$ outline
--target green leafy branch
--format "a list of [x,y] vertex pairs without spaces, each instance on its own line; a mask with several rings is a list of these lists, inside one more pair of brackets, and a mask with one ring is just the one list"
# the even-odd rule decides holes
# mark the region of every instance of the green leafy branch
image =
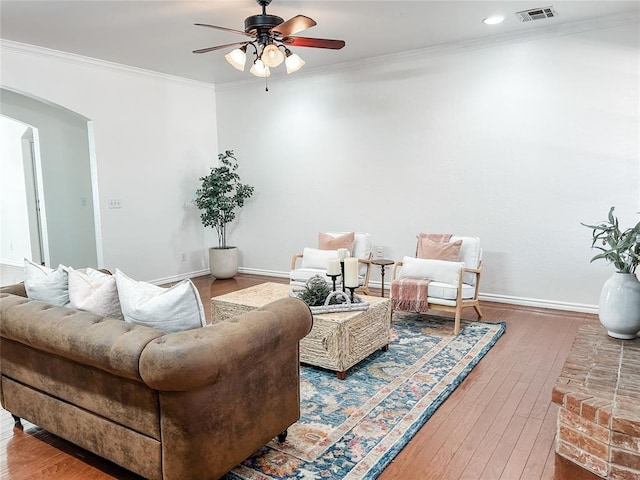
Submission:
[[600,259],[604,259],[613,264],[619,273],[634,273],[640,261],[640,221],[635,226],[622,231],[620,230],[619,221],[613,212],[615,207],[611,207],[608,216],[608,221],[595,225],[581,224],[592,229],[592,248],[602,251],[591,259],[591,262]]
[[244,206],[245,200],[251,197],[254,191],[254,187],[242,183],[236,171],[238,167],[237,161],[232,150],[228,150],[218,155],[219,166],[211,169],[209,175],[200,178],[201,186],[196,192],[195,205],[202,210],[201,219],[203,225],[215,228],[218,236],[218,243],[220,248],[227,248],[226,233],[228,224],[236,218],[236,210]]

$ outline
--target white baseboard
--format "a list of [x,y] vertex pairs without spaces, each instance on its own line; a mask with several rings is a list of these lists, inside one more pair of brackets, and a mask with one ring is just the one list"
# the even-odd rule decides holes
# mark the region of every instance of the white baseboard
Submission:
[[16,265],[15,266],[15,262],[11,263],[0,260],[0,285],[5,286],[14,284],[22,282],[24,279],[24,264]]
[[[480,300],[517,305],[568,311],[583,313],[598,314],[598,305],[582,304],[541,299],[537,299],[485,293],[480,292],[479,296]],[[288,278],[290,273],[286,272],[254,269],[250,268],[240,268],[238,272],[253,275],[269,276],[281,278]],[[369,285],[374,288],[381,288],[382,285],[380,281],[370,281]],[[388,292],[389,284],[385,281],[385,288]]]
[[0,258],[0,264],[14,267],[18,267],[23,268],[24,266],[24,259],[22,260],[18,260],[4,259]]
[[479,296],[480,300],[517,305],[551,309],[569,311],[582,313],[597,314],[598,312],[598,305],[581,304],[566,302],[561,302],[552,300],[534,299],[523,297],[517,297],[484,293],[486,294],[480,293]]
[[[479,296],[480,300],[517,305],[551,309],[593,314],[598,314],[598,305],[582,304],[541,299],[537,299],[485,293],[480,292]],[[181,281],[188,278],[192,278],[209,274],[209,269],[183,273],[178,275],[156,279],[149,282],[158,285],[163,285]],[[279,278],[289,278],[289,272],[247,268],[239,268],[239,273]],[[23,263],[7,260],[0,259],[0,264],[23,268]],[[371,281],[370,286],[374,288],[381,288],[381,281]],[[389,284],[385,281],[385,288],[388,292]]]
[[238,272],[253,275],[261,275],[282,278],[289,278],[289,272],[285,272],[268,270],[255,269],[249,268],[245,268],[241,267]]
[[184,273],[168,277],[152,280],[148,282],[156,285],[162,285],[181,281],[185,279],[192,278],[209,274],[209,269],[196,271]]

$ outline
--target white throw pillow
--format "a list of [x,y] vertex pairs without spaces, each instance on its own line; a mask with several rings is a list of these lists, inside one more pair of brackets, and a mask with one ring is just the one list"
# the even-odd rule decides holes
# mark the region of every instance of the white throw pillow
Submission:
[[458,285],[459,271],[466,265],[462,262],[454,262],[430,259],[423,259],[406,256],[403,259],[403,264],[399,273],[399,277],[425,278],[434,281]]
[[337,250],[324,250],[312,248],[304,248],[303,252],[303,256],[301,264],[301,268],[313,268],[326,270],[328,266],[328,260],[338,258]]
[[200,327],[206,325],[204,309],[197,289],[191,280],[184,280],[169,288],[165,288],[144,282],[135,281],[117,269],[115,275],[121,308],[126,322],[145,325],[169,332],[176,332]]
[[24,258],[24,282],[25,288],[28,298],[35,300],[42,301],[53,305],[64,306],[69,306],[68,277],[66,267],[59,265],[57,269],[52,269],[42,265],[38,265]]
[[68,278],[70,306],[74,308],[84,310],[102,316],[124,320],[119,301],[115,277],[91,268],[87,268],[85,273],[68,267]]

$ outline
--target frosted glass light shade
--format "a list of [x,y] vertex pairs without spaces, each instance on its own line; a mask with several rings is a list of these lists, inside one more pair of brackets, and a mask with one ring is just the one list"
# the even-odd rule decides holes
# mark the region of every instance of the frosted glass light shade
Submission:
[[496,16],[491,16],[483,19],[482,22],[488,25],[495,25],[503,22],[504,21],[504,17],[503,16],[495,15]]
[[235,68],[243,72],[246,60],[246,47],[243,47],[244,49],[237,48],[228,53],[225,57],[226,61]]
[[264,49],[260,58],[267,67],[276,67],[280,65],[284,60],[284,54],[279,50],[277,46],[273,44],[268,44]]
[[299,70],[306,62],[300,58],[297,54],[293,53],[287,55],[285,62],[287,74],[293,73]]
[[270,71],[268,66],[265,66],[261,59],[257,59],[254,63],[250,70],[250,72],[254,75],[258,77],[269,77],[270,75]]

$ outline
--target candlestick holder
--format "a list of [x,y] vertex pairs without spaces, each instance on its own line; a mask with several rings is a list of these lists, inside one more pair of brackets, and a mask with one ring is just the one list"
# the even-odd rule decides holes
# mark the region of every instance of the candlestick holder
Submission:
[[[354,300],[354,293],[357,287],[347,287],[350,292],[350,300],[353,304]],[[344,283],[343,281],[343,285],[344,287]]]
[[339,274],[331,274],[327,273],[326,275],[332,278],[332,292],[335,292],[336,290],[336,279],[341,275]]
[[345,266],[344,259],[340,260],[341,273],[342,277],[342,292],[345,292],[345,281],[344,283]]

